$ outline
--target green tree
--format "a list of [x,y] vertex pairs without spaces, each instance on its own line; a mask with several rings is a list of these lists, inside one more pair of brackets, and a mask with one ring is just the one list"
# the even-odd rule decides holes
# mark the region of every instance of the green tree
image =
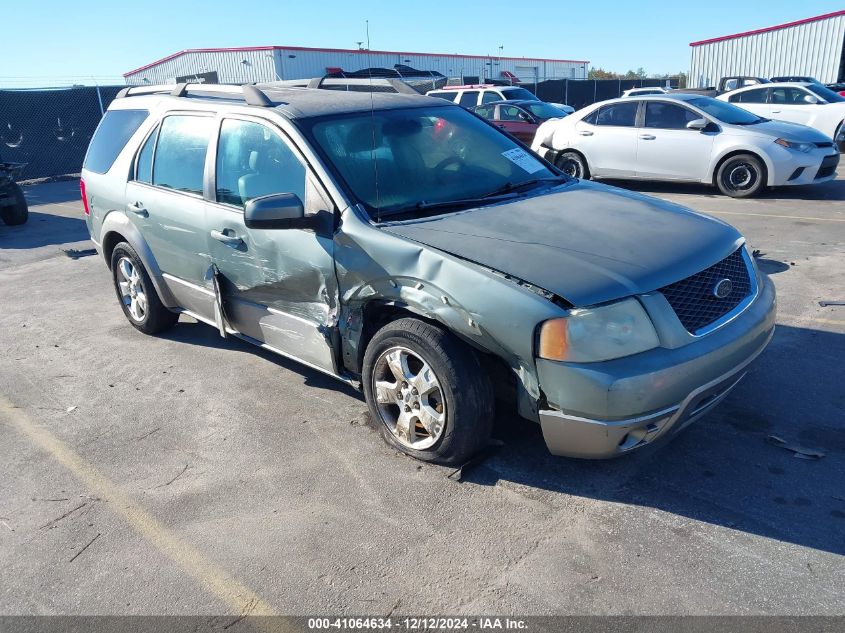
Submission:
[[607,71],[601,68],[592,67],[589,71],[588,75],[588,79],[595,80],[609,79],[613,79],[618,78],[618,74],[613,72]]

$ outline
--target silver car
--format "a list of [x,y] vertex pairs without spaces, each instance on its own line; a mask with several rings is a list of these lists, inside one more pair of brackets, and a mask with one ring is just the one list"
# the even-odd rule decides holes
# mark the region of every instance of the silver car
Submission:
[[725,102],[701,95],[680,93],[610,100],[589,106],[562,120],[543,124],[537,131],[531,148],[570,175],[582,178],[614,178],[696,182],[715,185],[723,194],[734,197],[752,197],[768,187],[822,183],[834,179],[840,153],[830,137],[803,125],[767,119]]
[[362,388],[372,416],[391,445],[419,459],[458,464],[488,444],[497,400],[540,425],[549,449],[555,454],[595,458],[619,456],[671,436],[723,400],[773,335],[775,296],[773,286],[754,264],[742,236],[729,225],[665,202],[566,176],[479,117],[443,100],[418,96],[261,87],[176,86],[127,89],[113,101],[92,140],[83,167],[81,188],[89,232],[110,270],[118,302],[130,324],[150,335],[174,326],[182,314]]

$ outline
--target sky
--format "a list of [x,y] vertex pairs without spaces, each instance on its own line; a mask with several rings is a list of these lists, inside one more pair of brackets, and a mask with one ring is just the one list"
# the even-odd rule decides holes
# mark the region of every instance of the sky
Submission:
[[152,0],[127,2],[34,0],[14,2],[3,10],[6,24],[16,27],[4,29],[0,69],[0,88],[123,82],[121,74],[172,53],[191,48],[279,45],[357,49],[357,42],[365,39],[365,20],[369,20],[370,48],[377,50],[495,55],[501,45],[505,56],[577,59],[590,60],[591,66],[619,72],[642,67],[649,74],[672,74],[689,69],[691,41],[755,29],[845,9],[845,0],[705,0],[690,2],[604,0],[600,2],[541,2],[434,0],[411,2],[379,2],[367,0],[265,0],[206,0],[199,2]]

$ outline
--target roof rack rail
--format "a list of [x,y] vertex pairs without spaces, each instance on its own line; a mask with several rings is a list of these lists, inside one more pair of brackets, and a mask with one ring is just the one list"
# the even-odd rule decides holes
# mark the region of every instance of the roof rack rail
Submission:
[[254,85],[248,84],[242,86],[221,84],[195,84],[181,83],[174,85],[125,87],[119,91],[115,98],[122,98],[150,94],[168,94],[175,97],[186,97],[192,94],[199,96],[215,96],[222,95],[234,98],[240,97],[249,105],[264,107],[271,107],[276,104],[259,88]]
[[298,85],[313,89],[321,89],[355,91],[362,92],[390,92],[378,88],[391,87],[396,93],[405,94],[422,94],[406,82],[401,79],[386,77],[339,77],[335,74],[328,74],[321,77],[316,77],[309,80],[293,80],[289,85]]

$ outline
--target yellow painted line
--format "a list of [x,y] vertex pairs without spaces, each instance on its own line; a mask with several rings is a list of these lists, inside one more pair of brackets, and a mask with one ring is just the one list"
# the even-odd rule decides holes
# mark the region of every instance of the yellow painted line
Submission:
[[[109,507],[118,513],[144,538],[196,580],[206,589],[232,607],[237,615],[277,615],[276,611],[258,595],[217,565],[204,557],[200,551],[182,539],[135,502],[115,484],[71,448],[45,428],[32,421],[21,409],[16,407],[4,397],[0,395],[0,419],[16,429],[72,473],[93,492],[110,502]],[[274,627],[282,626],[284,622],[274,621]]]
[[815,318],[811,318],[811,321],[820,323],[845,326],[845,320],[837,319]]
[[758,213],[748,213],[724,211],[701,211],[701,213],[708,214],[722,214],[743,216],[777,218],[784,219],[807,220],[838,222],[845,222],[845,218],[824,218],[809,216],[802,216],[782,215]]

